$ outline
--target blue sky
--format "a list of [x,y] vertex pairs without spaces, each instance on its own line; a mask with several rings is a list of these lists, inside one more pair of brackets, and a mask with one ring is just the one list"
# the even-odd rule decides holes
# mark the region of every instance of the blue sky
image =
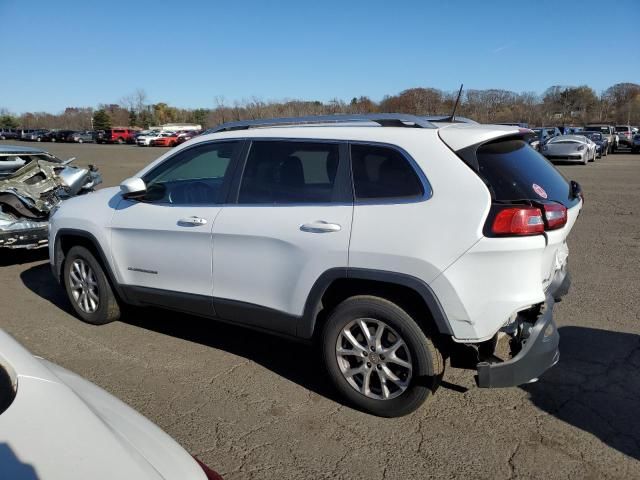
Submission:
[[364,95],[376,100],[410,87],[427,86],[454,91],[462,81],[466,88],[498,88],[542,93],[547,86],[588,84],[598,92],[617,82],[640,82],[640,2],[636,0],[596,1],[394,1],[222,1],[145,2],[0,0],[0,63],[0,106],[17,113],[28,111],[60,112],[67,106],[87,106],[115,102],[140,87],[147,92],[149,102],[165,102],[181,107],[213,107],[216,95],[230,102],[257,97],[266,100],[297,98],[322,101]]

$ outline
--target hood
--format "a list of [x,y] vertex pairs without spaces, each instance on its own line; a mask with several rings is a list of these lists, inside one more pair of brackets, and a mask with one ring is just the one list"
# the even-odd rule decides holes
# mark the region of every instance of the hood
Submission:
[[207,479],[198,465],[174,440],[144,417],[102,389],[59,366],[33,356],[4,332],[0,330],[0,362],[12,372],[17,386],[14,400],[5,412],[0,414],[0,471],[13,480],[32,479],[47,480],[114,479]]

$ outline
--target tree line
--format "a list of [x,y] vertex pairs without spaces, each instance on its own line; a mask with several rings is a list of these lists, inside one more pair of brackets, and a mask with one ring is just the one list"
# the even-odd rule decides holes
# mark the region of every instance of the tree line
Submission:
[[[290,117],[314,115],[388,112],[420,115],[451,114],[458,91],[445,91],[433,88],[418,87],[405,90],[395,95],[385,96],[379,103],[365,96],[355,97],[347,102],[336,98],[327,102],[298,100],[266,101],[256,98],[228,103],[221,97],[215,97],[212,106],[205,108],[187,109],[174,107],[165,103],[149,103],[145,91],[140,89],[124,97],[116,104],[100,104],[96,109],[89,107],[68,107],[61,113],[31,112],[15,115],[0,107],[0,127],[9,128],[92,129],[105,129],[114,126],[146,127],[168,123],[197,123],[206,128],[230,121],[276,117]],[[552,125],[578,125],[591,122],[640,125],[640,85],[635,83],[618,83],[606,89],[599,96],[590,86],[551,86],[540,95],[533,92],[515,92],[501,89],[471,90],[464,91],[456,114],[471,118],[481,123],[519,122],[533,126]]]

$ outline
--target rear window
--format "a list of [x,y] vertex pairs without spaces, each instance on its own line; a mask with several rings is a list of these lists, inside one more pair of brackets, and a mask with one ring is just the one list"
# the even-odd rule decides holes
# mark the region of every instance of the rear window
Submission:
[[629,130],[629,128],[625,126],[616,126],[615,129],[616,132],[628,132]]
[[523,200],[529,200],[542,201],[546,200],[559,202],[568,207],[575,205],[580,200],[571,198],[569,182],[549,161],[521,140],[506,140],[486,144],[480,147],[477,152],[477,158],[479,166],[479,173],[488,186],[495,201],[508,202]]

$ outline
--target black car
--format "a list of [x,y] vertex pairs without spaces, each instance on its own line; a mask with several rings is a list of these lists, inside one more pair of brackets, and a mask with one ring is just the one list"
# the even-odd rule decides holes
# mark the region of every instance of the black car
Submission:
[[19,134],[17,130],[16,129],[6,128],[0,128],[0,140],[14,139],[18,139],[19,138]]
[[51,133],[53,133],[51,140],[53,142],[67,142],[71,141],[70,138],[75,132],[74,130],[59,130]]

